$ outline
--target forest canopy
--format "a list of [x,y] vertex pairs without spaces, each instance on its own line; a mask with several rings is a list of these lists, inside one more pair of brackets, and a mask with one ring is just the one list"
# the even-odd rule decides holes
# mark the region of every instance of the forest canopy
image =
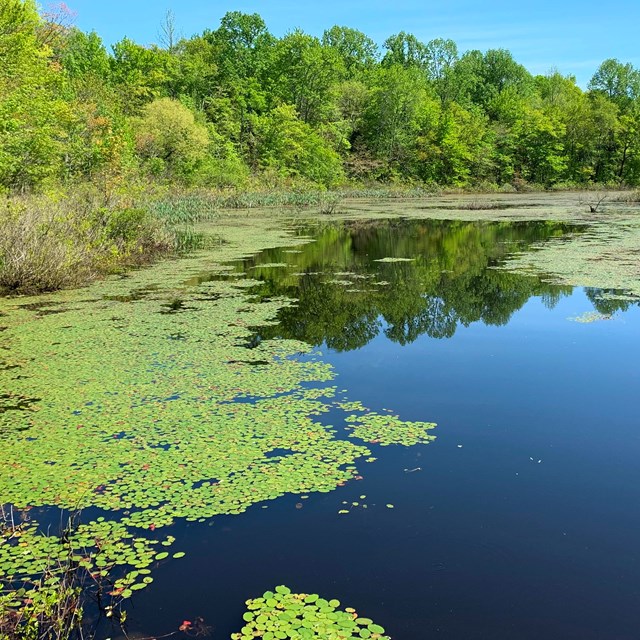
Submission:
[[59,15],[40,14],[34,0],[4,0],[0,5],[0,190],[24,191],[135,174],[146,179],[212,187],[242,186],[252,177],[270,185],[293,183],[329,187],[346,183],[396,182],[457,187],[480,186],[584,186],[592,184],[640,185],[640,70],[612,58],[599,65],[585,91],[572,78],[554,71],[534,76],[505,49],[460,51],[452,40],[436,39],[425,43],[406,31],[390,36],[381,46],[357,29],[335,25],[319,38],[296,29],[277,39],[259,15],[229,11],[217,26],[180,40],[170,13],[161,29],[161,45],[144,46],[126,38],[107,49],[96,32],[84,33]]

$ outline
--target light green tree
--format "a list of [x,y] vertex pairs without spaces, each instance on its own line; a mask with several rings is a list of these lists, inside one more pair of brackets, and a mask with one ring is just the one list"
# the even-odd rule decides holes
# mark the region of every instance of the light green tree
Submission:
[[60,96],[62,78],[50,61],[51,51],[38,40],[38,30],[41,23],[35,4],[32,0],[4,0],[0,5],[0,187],[22,190],[37,186],[45,180],[56,176],[60,171],[64,136],[63,123],[70,108]]
[[339,54],[345,67],[349,79],[357,78],[364,71],[373,68],[377,61],[379,53],[376,43],[362,32],[351,28],[336,25],[324,32],[322,39],[322,45],[335,49]]
[[316,125],[326,120],[330,116],[331,104],[331,88],[345,78],[346,71],[341,54],[332,46],[323,46],[317,38],[296,30],[282,38],[275,46],[273,65],[270,70],[270,81],[274,96],[281,101],[295,106],[300,119],[309,124]]
[[210,141],[206,125],[197,122],[192,111],[178,101],[168,98],[160,98],[145,106],[140,117],[134,120],[137,153],[151,171],[156,174],[176,177],[188,180],[192,179],[206,158]]
[[255,129],[258,137],[257,148],[259,162],[262,169],[274,171],[285,177],[294,177],[299,176],[321,185],[330,186],[337,184],[344,178],[341,158],[326,140],[313,130],[311,126],[300,119],[294,105],[280,105],[268,113],[256,119]]

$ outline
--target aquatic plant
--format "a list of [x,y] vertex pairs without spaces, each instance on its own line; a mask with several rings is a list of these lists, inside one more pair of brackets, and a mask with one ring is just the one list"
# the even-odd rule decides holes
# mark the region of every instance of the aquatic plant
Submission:
[[501,268],[519,273],[532,274],[546,273],[546,280],[553,283],[596,288],[607,291],[607,297],[640,301],[640,265],[637,256],[640,251],[640,226],[636,213],[621,209],[615,212],[606,212],[606,218],[590,221],[586,231],[573,236],[569,242],[561,238],[552,239],[539,245],[537,250],[512,256]]
[[260,597],[247,601],[247,612],[243,614],[244,625],[240,631],[231,635],[232,640],[248,640],[252,638],[263,638],[264,640],[322,638],[326,640],[341,640],[356,639],[388,640],[384,628],[369,618],[360,615],[351,607],[340,610],[340,602],[335,599],[327,600],[316,594],[293,593],[289,587],[281,585],[271,591],[267,591]]
[[611,320],[612,316],[609,314],[605,314],[594,311],[589,311],[591,312],[586,312],[578,316],[568,318],[568,320],[580,323],[586,324],[600,321]]
[[[212,252],[157,265],[152,268],[95,285],[87,290],[6,301],[0,307],[7,330],[0,333],[6,360],[0,371],[0,381],[13,395],[0,415],[4,470],[0,475],[0,496],[20,510],[46,506],[71,510],[100,507],[103,516],[82,524],[67,538],[73,561],[85,571],[113,581],[113,597],[127,598],[153,581],[149,573],[157,561],[168,559],[172,537],[159,541],[156,530],[180,518],[197,522],[222,514],[239,514],[255,504],[285,495],[332,491],[358,475],[357,464],[371,458],[368,447],[337,436],[336,429],[317,420],[342,398],[331,382],[336,373],[304,342],[274,338],[255,342],[255,328],[277,324],[277,313],[296,302],[280,295],[256,302],[252,290],[260,282],[232,270],[222,262],[265,247],[308,243],[271,230],[268,219],[251,225],[233,223],[214,229],[227,240]],[[0,542],[0,578],[7,587],[39,579],[45,557],[59,557],[61,536],[41,534],[35,521],[21,532],[21,543]],[[396,435],[400,443],[428,442],[422,427],[384,416],[382,425],[371,411],[353,425],[353,435],[390,444]],[[20,603],[10,598],[4,603],[9,609]]]
[[384,446],[395,444],[401,444],[405,446],[410,446],[420,443],[425,444],[434,439],[428,432],[437,425],[433,423],[401,421],[398,416],[367,413],[363,415],[351,415],[345,420],[351,428],[350,437],[373,443],[378,443]]

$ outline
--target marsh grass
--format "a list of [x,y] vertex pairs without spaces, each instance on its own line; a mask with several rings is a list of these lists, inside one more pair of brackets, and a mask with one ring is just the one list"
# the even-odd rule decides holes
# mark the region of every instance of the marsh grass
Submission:
[[304,188],[287,190],[282,188],[250,191],[210,191],[202,189],[178,192],[168,195],[157,197],[145,205],[153,215],[171,225],[190,224],[213,220],[222,215],[225,210],[247,210],[267,208],[290,208],[294,209],[317,208],[323,213],[334,213],[342,199],[416,199],[436,195],[436,191],[430,187],[385,186],[375,185],[370,187],[346,187],[334,190],[324,190]]
[[143,209],[115,203],[109,207],[102,206],[99,201],[82,197],[56,199],[40,197],[9,198],[0,205],[0,290],[10,293],[35,293],[82,285],[101,275],[118,271],[128,267],[147,263],[159,254],[164,254],[174,249],[176,240],[165,224]]
[[[41,575],[33,580],[25,581],[18,585],[5,584],[0,592],[0,639],[5,640],[66,640],[85,637],[82,630],[83,614],[82,604],[84,587],[87,575],[74,560],[71,548],[62,560],[58,557],[43,560]],[[0,524],[0,540],[2,544],[20,546],[28,545],[21,540],[26,522],[15,523],[13,511],[3,509]],[[70,518],[66,530],[61,532],[60,543],[64,544],[73,522]]]
[[633,190],[621,194],[614,198],[612,202],[627,204],[640,204],[640,190]]
[[23,598],[21,606],[11,608],[0,606],[0,637],[7,640],[68,640],[72,638],[85,638],[82,630],[83,612],[81,601],[82,590],[75,582],[76,572],[70,567],[60,582],[53,586],[47,584],[55,574],[45,571],[40,579],[35,582],[28,597],[23,587],[12,594],[14,598]]
[[475,201],[463,203],[455,206],[460,210],[477,211],[496,210],[505,209],[505,203],[491,202],[482,202],[473,200]]
[[[81,556],[72,541],[81,520],[81,511],[61,517],[58,534],[45,536],[55,542],[47,556],[38,556],[38,575],[21,576],[7,580],[5,575],[0,582],[0,640],[87,640],[95,635],[96,623],[102,615],[120,626],[122,631],[127,618],[121,589],[116,589],[112,577],[115,567],[108,563],[108,554],[104,558],[98,540],[94,552],[84,550]],[[0,507],[0,544],[18,548],[28,555],[37,554],[37,543],[27,511],[21,512],[17,522],[12,507]],[[100,567],[91,569],[86,564],[94,562]],[[44,539],[45,532],[36,535]]]

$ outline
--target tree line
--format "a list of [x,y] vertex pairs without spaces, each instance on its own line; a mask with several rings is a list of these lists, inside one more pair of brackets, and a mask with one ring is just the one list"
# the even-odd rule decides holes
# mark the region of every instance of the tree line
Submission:
[[285,184],[333,186],[348,182],[397,182],[459,187],[583,186],[593,184],[640,185],[640,70],[611,58],[600,65],[584,91],[573,77],[554,72],[534,76],[505,49],[460,52],[452,40],[435,39],[425,44],[408,32],[390,36],[380,48],[372,39],[354,28],[334,26],[318,38],[296,29],[277,39],[258,14],[227,12],[216,29],[178,40],[172,15],[167,14],[160,45],[143,46],[125,37],[108,51],[96,32],[85,33],[56,16],[39,13],[34,0],[4,0],[0,5],[0,190],[24,191],[80,181],[113,181],[128,176],[214,187],[241,187],[253,180],[272,187]]

